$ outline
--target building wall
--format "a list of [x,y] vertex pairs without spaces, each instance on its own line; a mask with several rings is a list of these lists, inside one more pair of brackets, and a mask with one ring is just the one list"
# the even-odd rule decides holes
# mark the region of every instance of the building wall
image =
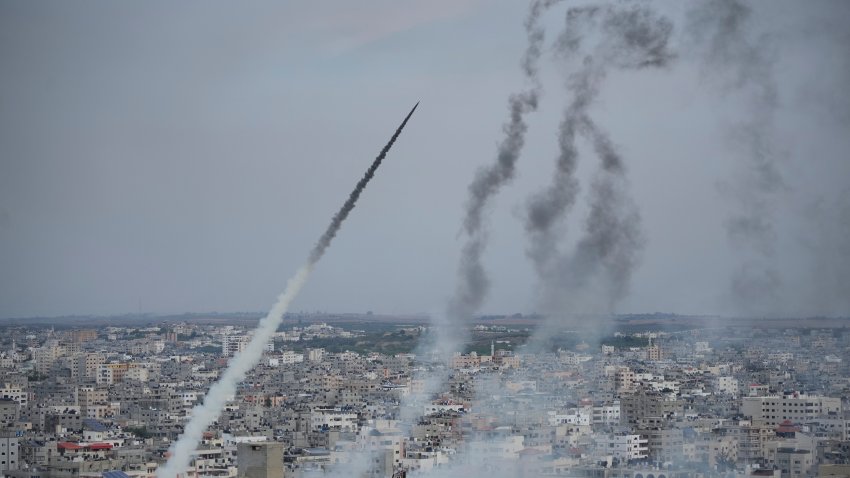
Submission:
[[19,469],[20,459],[18,439],[14,433],[0,433],[0,475],[5,475],[4,472],[17,470]]
[[828,397],[794,394],[783,396],[749,397],[743,397],[741,411],[746,416],[751,417],[754,422],[762,423],[768,426],[777,426],[785,420],[790,420],[795,423],[799,423],[821,417],[833,416],[838,418],[841,414],[841,399]]
[[267,442],[263,443],[240,443],[237,445],[238,475],[241,478],[281,478],[284,476],[283,461],[283,444],[275,442]]

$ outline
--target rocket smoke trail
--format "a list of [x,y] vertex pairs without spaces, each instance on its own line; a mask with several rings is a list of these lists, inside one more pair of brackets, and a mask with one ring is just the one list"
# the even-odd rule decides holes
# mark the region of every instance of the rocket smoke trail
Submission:
[[368,183],[373,177],[376,171],[400,134],[420,102],[417,102],[405,118],[391,138],[381,151],[367,170],[363,177],[359,180],[353,191],[340,209],[334,216],[330,224],[310,253],[308,263],[312,265],[316,263],[323,255],[338,231],[342,223],[354,208],[358,199]]
[[743,158],[744,169],[733,180],[723,184],[724,194],[736,202],[735,210],[726,221],[726,229],[732,246],[741,247],[747,256],[732,278],[731,297],[735,306],[748,312],[764,311],[777,302],[781,282],[778,271],[774,268],[776,239],[774,203],[787,186],[779,167],[776,136],[774,132],[774,117],[780,101],[773,72],[775,57],[768,35],[750,39],[752,9],[737,0],[706,0],[688,12],[686,34],[694,55],[703,63],[705,78],[719,82],[724,93],[743,92],[751,116],[740,123],[732,126],[730,133],[733,146]]
[[[479,169],[469,186],[462,231],[465,237],[458,266],[458,282],[444,314],[435,314],[432,318],[434,334],[430,343],[421,343],[422,352],[437,356],[446,366],[451,356],[464,341],[464,328],[456,326],[458,322],[471,318],[480,307],[489,289],[489,281],[481,260],[488,241],[485,219],[489,204],[502,187],[514,179],[515,165],[525,141],[526,126],[525,117],[536,110],[542,89],[538,76],[538,64],[546,31],[539,25],[540,14],[560,0],[533,0],[524,24],[527,37],[527,47],[521,59],[521,68],[528,85],[526,89],[510,96],[508,102],[510,115],[503,127],[504,136],[498,147],[495,162]],[[446,377],[437,372],[424,377],[423,391],[405,398],[401,408],[402,421],[406,422],[421,414],[420,402],[428,399],[441,385]]]
[[188,468],[190,461],[190,453],[194,450],[201,438],[203,433],[218,417],[227,400],[235,394],[237,385],[260,360],[265,346],[274,334],[290,304],[304,285],[315,265],[322,257],[344,221],[355,206],[359,197],[396,140],[417,107],[418,102],[412,109],[359,181],[341,208],[334,216],[330,224],[310,253],[307,261],[288,282],[286,287],[268,313],[259,323],[244,351],[235,356],[222,376],[208,391],[202,404],[193,409],[191,418],[179,440],[170,448],[171,456],[164,466],[157,470],[157,478],[173,478]]
[[[643,5],[632,6],[611,5],[570,8],[566,15],[566,27],[555,47],[562,58],[577,68],[568,78],[567,88],[574,98],[565,110],[558,137],[559,153],[552,182],[547,188],[531,197],[527,207],[525,227],[529,240],[528,254],[534,265],[543,289],[543,307],[547,313],[562,312],[575,307],[576,294],[585,289],[588,281],[600,281],[604,294],[605,307],[609,307],[624,295],[643,243],[637,209],[628,194],[626,172],[622,159],[608,136],[589,118],[589,110],[599,94],[601,84],[610,70],[632,70],[663,67],[669,64],[674,57],[668,46],[673,23]],[[586,137],[601,160],[600,168],[590,186],[590,210],[583,235],[571,255],[561,254],[557,249],[565,217],[575,203],[579,187],[575,177],[578,157],[577,136]],[[591,39],[596,39],[596,44],[589,44]]]
[[484,217],[490,202],[503,186],[512,180],[515,174],[515,165],[525,141],[526,126],[525,116],[529,113],[536,111],[542,88],[538,76],[538,63],[541,55],[545,32],[539,24],[539,18],[543,11],[555,4],[558,0],[535,0],[531,4],[525,24],[528,44],[521,61],[523,73],[530,84],[527,90],[509,96],[510,118],[503,128],[505,134],[498,148],[495,162],[478,170],[468,189],[469,194],[463,221],[463,231],[467,239],[462,249],[459,267],[459,284],[447,307],[447,316],[454,320],[469,318],[479,309],[489,288],[489,280],[481,262],[481,257],[487,245],[487,234],[484,228]]

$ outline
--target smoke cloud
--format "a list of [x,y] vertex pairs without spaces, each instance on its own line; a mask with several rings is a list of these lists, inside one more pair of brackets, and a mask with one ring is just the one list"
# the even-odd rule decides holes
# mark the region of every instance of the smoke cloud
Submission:
[[[639,213],[629,194],[624,162],[611,139],[589,116],[589,111],[598,96],[604,79],[612,70],[634,70],[665,67],[675,58],[669,47],[673,23],[646,6],[609,5],[571,8],[567,11],[565,30],[556,43],[556,52],[574,70],[567,78],[566,86],[573,99],[565,109],[558,135],[559,154],[555,162],[556,168],[550,185],[530,198],[526,209],[525,228],[529,241],[527,253],[533,263],[541,285],[541,305],[547,315],[555,317],[575,312],[581,296],[591,291],[602,296],[602,304],[582,303],[581,307],[602,308],[606,312],[625,295],[643,243]],[[571,254],[560,252],[558,246],[564,234],[564,221],[577,200],[579,185],[576,175],[579,154],[577,137],[583,137],[589,142],[601,163],[591,183],[588,197],[590,208],[582,235]]]
[[314,262],[300,268],[287,284],[286,288],[267,315],[261,320],[246,348],[233,359],[219,380],[209,389],[202,404],[196,406],[192,411],[192,415],[181,436],[170,449],[171,456],[165,464],[157,470],[157,478],[173,478],[187,469],[191,460],[191,453],[199,442],[204,431],[216,420],[227,401],[234,396],[238,384],[259,361],[266,343],[271,339],[291,303],[300,291],[312,271]]
[[504,136],[498,148],[495,162],[478,170],[468,189],[468,197],[463,222],[463,232],[467,238],[461,252],[457,288],[447,307],[447,315],[454,320],[468,319],[479,309],[489,289],[489,281],[481,260],[488,238],[484,225],[485,216],[489,204],[502,187],[514,178],[515,166],[525,142],[525,135],[528,127],[525,121],[526,114],[536,111],[542,89],[538,76],[538,65],[546,32],[539,24],[539,16],[557,0],[532,1],[525,24],[528,44],[521,61],[521,67],[530,86],[524,91],[511,95],[509,99],[510,116],[503,128]]
[[403,422],[408,422],[421,414],[422,405],[436,393],[449,377],[450,369],[449,364],[452,356],[465,343],[466,329],[462,324],[472,318],[480,308],[489,290],[490,282],[481,260],[488,243],[488,232],[484,226],[489,205],[500,189],[514,178],[515,166],[524,145],[527,130],[526,115],[537,110],[542,88],[538,75],[538,65],[546,32],[539,23],[540,15],[560,0],[533,0],[530,5],[524,25],[527,38],[527,47],[519,63],[528,85],[527,89],[509,96],[509,117],[503,128],[504,136],[499,145],[494,163],[479,168],[468,188],[468,197],[464,212],[462,233],[465,237],[458,265],[458,282],[443,314],[433,314],[431,336],[419,346],[417,354],[436,361],[432,369],[419,377],[423,382],[422,392],[413,394],[405,399],[401,406],[401,417]]
[[733,305],[741,312],[768,312],[769,305],[776,303],[782,283],[780,275],[774,264],[776,252],[775,205],[779,195],[788,188],[781,173],[774,129],[774,119],[779,103],[777,88],[773,72],[775,53],[770,37],[765,35],[752,38],[752,9],[737,0],[710,0],[701,3],[687,13],[686,30],[686,44],[703,66],[703,77],[713,81],[723,94],[741,93],[747,103],[749,117],[729,127],[730,143],[742,160],[741,169],[734,178],[721,184],[721,191],[736,203],[725,224],[730,243],[742,255],[741,264],[733,274],[730,293]]
[[838,196],[829,200],[822,198],[818,198],[806,206],[806,233],[803,237],[803,244],[811,258],[810,282],[811,286],[808,308],[811,313],[830,316],[847,315],[850,310],[850,297],[847,293],[847,285],[850,281],[850,243],[847,239],[850,235],[850,188],[846,187],[838,192]]
[[286,287],[268,313],[259,323],[245,349],[233,358],[222,376],[208,391],[203,402],[192,410],[192,415],[181,436],[170,449],[171,456],[164,466],[157,470],[157,478],[173,478],[188,468],[191,458],[191,454],[200,440],[204,431],[217,419],[228,399],[234,395],[238,384],[260,360],[265,346],[275,333],[291,303],[306,282],[315,265],[322,257],[343,223],[355,206],[356,202],[395,142],[417,107],[417,103],[403,121],[364,174],[338,212],[334,215],[330,224],[309,254],[307,261],[288,282]]

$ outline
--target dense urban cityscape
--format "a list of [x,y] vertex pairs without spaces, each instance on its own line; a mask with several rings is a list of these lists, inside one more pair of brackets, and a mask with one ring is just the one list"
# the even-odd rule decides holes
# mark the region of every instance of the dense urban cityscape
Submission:
[[[715,324],[711,319],[618,320],[613,333],[592,344],[569,332],[537,353],[526,352],[536,321],[530,317],[484,318],[470,327],[475,343],[490,345],[455,356],[439,390],[421,401],[409,401],[443,365],[418,352],[417,343],[429,333],[427,322],[402,318],[359,316],[358,320],[336,322],[333,316],[304,315],[288,319],[265,348],[262,361],[237,390],[193,454],[185,477],[300,476],[342,469],[369,477],[420,476],[565,476],[595,478],[674,478],[719,476],[788,478],[846,475],[850,470],[850,330],[838,320],[817,323],[822,327],[764,321],[760,327]],[[173,321],[152,320],[146,324],[104,327],[32,325],[4,325],[2,337],[0,409],[3,425],[0,466],[5,477],[54,478],[121,476],[153,478],[198,403],[232,356],[243,350],[252,327],[197,319]],[[404,406],[418,408],[406,416]]]
[[850,478],[850,0],[504,0],[228,1],[0,0],[0,478]]

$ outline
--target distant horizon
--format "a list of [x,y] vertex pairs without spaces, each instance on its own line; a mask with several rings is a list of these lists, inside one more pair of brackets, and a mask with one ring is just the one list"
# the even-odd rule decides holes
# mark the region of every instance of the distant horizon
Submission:
[[[251,319],[264,317],[267,313],[258,311],[196,311],[174,313],[134,312],[107,314],[93,314],[77,313],[58,315],[14,316],[0,317],[0,322],[9,321],[76,319],[92,318],[96,319],[145,318],[158,319],[208,316],[217,317],[238,316]],[[645,318],[661,318],[666,317],[731,319],[754,320],[822,319],[831,320],[850,320],[850,314],[842,315],[809,315],[767,316],[753,315],[749,316],[739,315],[727,315],[711,313],[687,313],[655,311],[651,312],[619,312],[610,314],[594,313],[570,313],[572,317]],[[373,311],[293,311],[285,313],[284,317],[290,316],[331,316],[374,317],[389,318],[393,317],[429,319],[434,315],[423,312],[410,312],[396,313]],[[520,312],[498,313],[493,312],[477,314],[470,321],[486,320],[496,318],[520,317],[529,319],[546,317],[544,313]]]

